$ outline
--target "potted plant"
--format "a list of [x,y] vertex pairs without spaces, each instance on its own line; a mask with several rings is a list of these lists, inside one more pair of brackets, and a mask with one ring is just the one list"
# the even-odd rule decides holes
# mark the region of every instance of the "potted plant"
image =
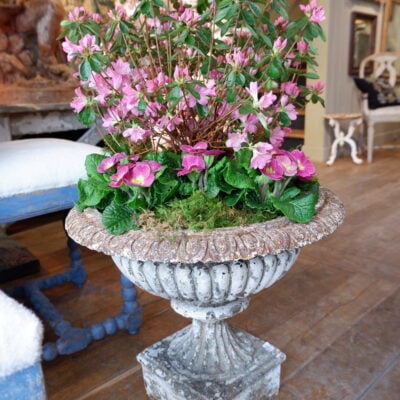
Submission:
[[324,11],[315,0],[300,6],[304,17],[289,22],[284,0],[201,2],[195,7],[180,1],[140,0],[130,17],[123,8],[110,11],[105,18],[77,7],[63,23],[65,40],[63,46],[69,61],[76,63],[79,83],[72,105],[82,122],[89,125],[100,119],[104,128],[105,155],[90,155],[86,160],[87,178],[78,182],[79,200],[67,219],[67,231],[79,243],[112,256],[116,264],[126,276],[143,289],[171,300],[175,311],[193,319],[192,325],[147,349],[139,355],[149,396],[159,399],[246,399],[271,398],[278,392],[280,367],[285,355],[271,345],[228,325],[225,319],[246,309],[250,295],[271,285],[289,270],[302,247],[330,234],[341,224],[344,212],[340,201],[328,190],[319,188],[314,166],[300,149],[284,150],[282,144],[297,116],[296,109],[309,101],[321,102],[322,83],[310,84],[303,81],[319,78],[314,72],[316,51],[313,40],[324,35],[319,23],[324,20]]

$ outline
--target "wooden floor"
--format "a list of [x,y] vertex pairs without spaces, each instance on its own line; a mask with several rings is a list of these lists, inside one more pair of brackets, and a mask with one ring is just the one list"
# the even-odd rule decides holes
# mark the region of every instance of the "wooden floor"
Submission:
[[[232,319],[233,324],[275,345],[287,354],[287,361],[283,364],[280,400],[400,400],[400,159],[400,150],[375,151],[375,159],[372,165],[354,165],[349,157],[338,159],[332,167],[318,165],[318,171],[322,184],[332,189],[343,201],[347,211],[345,223],[334,235],[303,250],[296,265],[286,277],[271,288],[253,297],[250,307],[242,314]],[[168,302],[139,291],[139,298],[143,308],[144,324],[137,336],[121,332],[92,344],[86,349],[74,355],[59,357],[56,361],[43,363],[49,400],[146,400],[140,367],[135,357],[141,350],[188,324],[187,320],[172,311]],[[83,252],[89,275],[87,285],[81,290],[69,286],[50,290],[52,299],[78,325],[93,323],[118,311],[120,306],[118,273],[109,258],[84,249]],[[68,262],[61,222],[57,221],[14,234],[14,238],[25,244],[41,260],[44,273],[52,273],[63,270]]]

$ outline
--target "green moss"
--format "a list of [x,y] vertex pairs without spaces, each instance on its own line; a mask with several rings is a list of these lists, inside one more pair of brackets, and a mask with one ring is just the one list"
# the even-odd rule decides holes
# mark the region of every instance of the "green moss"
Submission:
[[156,209],[154,213],[145,215],[141,218],[139,222],[143,229],[150,228],[162,231],[186,229],[197,231],[232,226],[236,226],[261,222],[274,218],[277,215],[272,215],[265,211],[250,209],[237,209],[230,207],[219,198],[209,199],[202,191],[198,191],[186,199],[174,200],[167,206],[161,206]]

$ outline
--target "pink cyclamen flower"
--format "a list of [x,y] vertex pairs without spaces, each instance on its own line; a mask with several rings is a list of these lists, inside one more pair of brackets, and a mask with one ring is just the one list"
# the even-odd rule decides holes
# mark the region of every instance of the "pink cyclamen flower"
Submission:
[[272,157],[272,151],[274,150],[273,146],[269,143],[262,142],[258,142],[253,148],[253,155],[250,164],[251,168],[256,169],[262,169],[267,165],[265,164],[269,163]]
[[297,175],[303,180],[309,180],[313,178],[316,172],[315,167],[312,163],[306,156],[303,151],[297,150],[292,150],[291,155],[294,160],[297,164]]
[[126,153],[122,152],[123,153],[117,153],[110,157],[103,159],[97,167],[97,171],[100,173],[104,173],[108,171],[116,165],[123,159],[127,157]]
[[272,159],[269,165],[261,171],[265,174],[265,175],[274,180],[281,180],[285,176],[290,177],[296,175],[297,171],[297,165],[296,161],[292,158],[290,153],[281,149],[280,151],[273,155]]
[[226,141],[226,145],[227,147],[231,147],[236,152],[240,150],[241,148],[242,143],[248,143],[248,141],[247,134],[233,133],[228,133],[228,140]]
[[118,165],[117,168],[117,172],[114,174],[110,176],[111,182],[110,180],[109,186],[114,188],[118,188],[119,187],[124,183],[124,179],[129,172],[130,170],[130,166],[129,164],[126,164],[122,165]]
[[155,179],[155,173],[162,168],[161,164],[155,161],[143,161],[135,163],[132,168],[131,167],[129,171],[124,177],[124,181],[128,186],[149,187],[151,186]]
[[185,154],[182,159],[182,163],[183,169],[180,170],[177,174],[178,176],[182,176],[191,173],[189,172],[197,171],[201,172],[201,171],[205,170],[206,167],[205,162],[202,156],[189,154]]
[[70,105],[74,110],[77,113],[81,112],[86,106],[88,103],[87,97],[84,95],[80,87],[79,87],[75,89],[75,92],[76,96],[73,100]]

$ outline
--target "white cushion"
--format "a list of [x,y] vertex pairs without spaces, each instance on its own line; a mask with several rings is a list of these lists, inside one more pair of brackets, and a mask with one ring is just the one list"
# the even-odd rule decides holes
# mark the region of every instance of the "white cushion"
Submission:
[[39,319],[28,309],[13,299],[9,297],[0,290],[0,378],[7,376],[33,365],[40,360],[42,344],[43,327]]
[[86,176],[84,164],[87,155],[93,153],[102,153],[101,148],[92,145],[61,139],[28,139],[4,142],[0,142],[0,198],[20,194],[28,193],[62,187],[76,184],[79,179]]

